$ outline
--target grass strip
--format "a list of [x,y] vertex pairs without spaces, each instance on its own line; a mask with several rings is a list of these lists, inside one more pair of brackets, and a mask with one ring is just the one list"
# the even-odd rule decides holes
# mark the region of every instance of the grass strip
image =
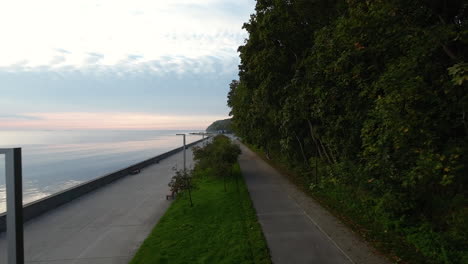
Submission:
[[198,176],[193,179],[196,187],[192,194],[194,207],[190,207],[187,195],[181,195],[175,200],[144,242],[130,263],[134,264],[167,263],[262,263],[271,263],[269,252],[260,226],[253,208],[247,188],[241,175],[239,165],[235,164],[233,168],[233,177],[228,182],[227,190],[225,193],[222,178],[205,175]]

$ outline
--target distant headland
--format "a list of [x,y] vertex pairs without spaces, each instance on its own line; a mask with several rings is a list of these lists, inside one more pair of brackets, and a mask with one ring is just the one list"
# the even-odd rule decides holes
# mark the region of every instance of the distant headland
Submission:
[[229,118],[230,119],[218,120],[216,121],[207,127],[206,131],[209,132],[215,132],[222,131],[226,133],[228,133],[232,132],[231,123],[231,119]]

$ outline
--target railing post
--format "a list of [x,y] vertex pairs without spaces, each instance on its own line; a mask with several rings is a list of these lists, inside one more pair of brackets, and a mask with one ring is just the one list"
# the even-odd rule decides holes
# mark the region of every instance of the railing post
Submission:
[[5,154],[5,160],[7,204],[7,240],[8,248],[7,252],[8,256],[8,264],[24,264],[24,245],[23,222],[22,187],[22,171],[21,148],[13,148],[11,149],[0,149],[0,154]]

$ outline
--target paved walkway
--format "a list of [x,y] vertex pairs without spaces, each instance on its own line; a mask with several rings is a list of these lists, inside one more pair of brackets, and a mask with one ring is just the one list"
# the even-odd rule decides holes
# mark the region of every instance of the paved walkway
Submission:
[[382,263],[388,263],[385,259],[375,254],[359,237],[354,234],[313,200],[298,189],[283,176],[246,147],[241,144],[242,153],[239,159],[240,167],[245,178],[248,189],[269,247],[273,262],[279,264],[313,263],[318,264],[342,264],[357,263],[361,264]]
[[[177,165],[179,169],[183,167],[183,151],[144,169],[140,174],[130,175],[34,219],[25,224],[25,258],[27,263],[43,264],[47,263],[66,264],[127,264],[159,219],[165,212],[170,202],[166,201],[165,197],[169,189],[167,185],[173,173],[172,168]],[[5,233],[1,233],[0,238],[0,264],[7,263]],[[192,153],[189,148],[187,152],[187,166],[193,164]]]

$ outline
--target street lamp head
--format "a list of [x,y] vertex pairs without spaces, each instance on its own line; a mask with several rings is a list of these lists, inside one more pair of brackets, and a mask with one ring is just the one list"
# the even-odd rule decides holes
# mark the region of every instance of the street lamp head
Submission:
[[187,134],[175,134],[177,135],[181,135],[185,136]]

